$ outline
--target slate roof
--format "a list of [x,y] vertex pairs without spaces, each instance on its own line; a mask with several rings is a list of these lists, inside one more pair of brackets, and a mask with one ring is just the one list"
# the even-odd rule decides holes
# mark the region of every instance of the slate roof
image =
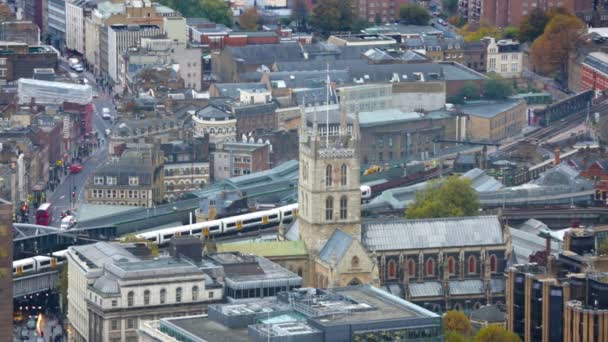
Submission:
[[227,112],[216,107],[212,105],[208,105],[208,106],[204,108],[199,110],[196,112],[196,116],[202,119],[228,120],[229,119],[233,117],[232,113]]
[[265,44],[261,45],[249,45],[238,47],[226,47],[227,52],[231,53],[233,58],[242,60],[246,64],[266,64],[270,65],[276,61],[298,61],[303,59],[302,50],[299,44]]
[[608,54],[601,52],[592,52],[584,59],[583,63],[592,68],[607,75],[608,75]]
[[[326,70],[309,70],[307,71],[288,71],[270,72],[269,77],[271,82],[282,81],[287,88],[317,88],[325,86],[328,74]],[[332,83],[340,84],[349,83],[349,74],[347,70],[330,70],[329,75]]]
[[441,282],[431,281],[420,283],[410,283],[408,287],[411,298],[422,297],[428,297],[443,296],[443,288]]
[[120,292],[119,285],[117,281],[107,275],[103,275],[105,276],[100,277],[94,282],[93,287],[94,288],[100,292],[106,294],[119,294]]
[[498,323],[506,321],[506,313],[500,310],[497,305],[487,305],[479,308],[470,313],[470,317],[472,321],[482,322],[486,321],[492,323]]
[[503,184],[494,178],[486,174],[485,171],[477,168],[475,168],[468,171],[460,177],[463,178],[470,179],[472,182],[472,186],[476,191],[480,192],[495,191],[503,188]]
[[269,91],[264,83],[216,83],[215,85],[218,91],[220,97],[226,97],[234,99],[239,99],[240,93],[241,91],[254,92],[260,92]]
[[332,235],[323,247],[319,253],[319,258],[327,264],[331,265],[340,261],[352,243],[353,239],[351,235],[344,233],[341,229],[336,229]]
[[466,279],[468,280],[463,280],[449,281],[449,287],[450,295],[468,295],[484,293],[483,284],[482,280],[478,279]]
[[371,221],[362,224],[362,241],[367,250],[376,251],[421,249],[443,247],[441,248],[471,246],[496,245],[504,244],[504,238],[501,224],[496,216],[479,216],[475,217],[442,218],[432,219]]
[[469,103],[458,107],[464,113],[470,115],[487,118],[491,118],[515,107],[519,105],[523,100],[507,100],[503,101],[486,101],[473,103]]

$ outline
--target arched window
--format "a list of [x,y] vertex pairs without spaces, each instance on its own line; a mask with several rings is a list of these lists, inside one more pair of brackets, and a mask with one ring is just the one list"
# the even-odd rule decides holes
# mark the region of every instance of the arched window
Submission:
[[326,200],[326,211],[325,209],[326,216],[326,220],[328,221],[332,221],[333,219],[333,197],[329,196]]
[[149,290],[145,290],[144,293],[144,305],[149,305],[150,301],[150,292]]
[[133,291],[129,291],[127,297],[127,305],[130,307],[134,305],[134,295]]
[[192,289],[192,301],[197,301],[199,296],[199,290],[198,286],[193,286]]
[[166,289],[161,289],[160,292],[160,304],[165,304],[166,302]]
[[391,278],[396,278],[397,276],[396,264],[394,260],[390,260],[388,263],[388,277]]
[[303,269],[300,267],[297,272],[298,276],[302,277],[303,275]]
[[496,255],[491,255],[490,258],[490,269],[491,273],[493,273],[497,272],[497,259]]
[[351,267],[354,268],[358,268],[359,266],[359,258],[357,256],[353,256],[353,258],[351,260]]
[[415,260],[409,259],[408,264],[408,275],[411,277],[415,276],[416,272],[416,265],[414,261]]
[[342,196],[340,200],[340,219],[343,220],[347,219],[347,198],[346,196]]
[[435,274],[435,263],[433,259],[431,258],[430,257],[427,261],[426,266],[426,275],[429,276],[434,276]]
[[460,311],[461,309],[461,305],[459,304],[454,304],[453,306],[453,310],[456,311]]
[[182,299],[182,288],[180,287],[179,286],[176,290],[175,301],[178,303],[180,303]]
[[326,167],[325,174],[325,185],[329,187],[330,186],[332,186],[332,167],[331,165],[327,165]]
[[476,272],[476,259],[474,256],[470,256],[468,260],[468,273],[471,274],[475,274]]
[[451,275],[455,274],[455,261],[453,257],[449,257],[448,260],[448,271],[450,275]]
[[346,164],[342,164],[340,170],[340,181],[342,186],[346,186],[347,184],[347,166]]

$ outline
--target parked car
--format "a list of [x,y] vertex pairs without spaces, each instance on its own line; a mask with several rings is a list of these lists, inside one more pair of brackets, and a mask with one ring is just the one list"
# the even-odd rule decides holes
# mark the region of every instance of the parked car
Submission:
[[102,118],[105,119],[111,119],[112,117],[110,111],[110,109],[106,107],[105,106],[102,110]]
[[81,172],[83,170],[83,166],[80,164],[72,164],[70,167],[70,172],[74,174]]

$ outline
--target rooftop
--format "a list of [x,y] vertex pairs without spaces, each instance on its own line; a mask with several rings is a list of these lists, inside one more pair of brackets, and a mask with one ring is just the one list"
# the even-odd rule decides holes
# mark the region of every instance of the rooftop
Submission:
[[400,109],[394,108],[390,108],[369,112],[361,112],[359,115],[360,127],[369,127],[381,125],[387,125],[411,121],[442,118],[447,117],[442,113],[436,112],[438,113],[427,114],[416,112],[404,112]]
[[512,109],[523,103],[523,100],[507,100],[503,101],[480,101],[470,102],[466,104],[458,107],[463,113],[476,116],[487,118],[491,118],[504,112]]
[[[194,341],[215,342],[224,342],[228,341],[235,342],[249,342],[247,327],[238,329],[231,328],[202,316],[192,316],[194,317],[174,318],[161,320],[161,326],[170,327],[171,325],[178,328],[180,331],[185,332],[200,339]],[[170,330],[178,330],[174,328]]]
[[605,74],[608,74],[608,54],[604,52],[592,52],[584,59],[583,64],[584,64],[596,70]]
[[243,243],[241,242],[217,244],[218,252],[239,252],[245,254],[259,255],[268,258],[283,256],[304,256],[309,255],[302,240],[297,241],[279,241],[257,242],[251,242]]

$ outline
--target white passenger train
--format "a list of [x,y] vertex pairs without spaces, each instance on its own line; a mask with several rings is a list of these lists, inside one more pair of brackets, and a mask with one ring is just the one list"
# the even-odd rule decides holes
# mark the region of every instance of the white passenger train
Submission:
[[[298,214],[298,204],[296,203],[277,208],[204,222],[140,233],[135,236],[142,238],[152,243],[163,245],[169,243],[170,239],[175,236],[186,236],[190,235],[197,236],[211,236],[221,234],[227,234],[255,228],[261,228],[275,226],[292,222]],[[20,276],[55,268],[63,264],[65,261],[67,250],[54,252],[52,256],[39,256],[13,261],[13,276]],[[361,187],[361,198],[364,200],[371,198],[371,188],[365,185]]]

